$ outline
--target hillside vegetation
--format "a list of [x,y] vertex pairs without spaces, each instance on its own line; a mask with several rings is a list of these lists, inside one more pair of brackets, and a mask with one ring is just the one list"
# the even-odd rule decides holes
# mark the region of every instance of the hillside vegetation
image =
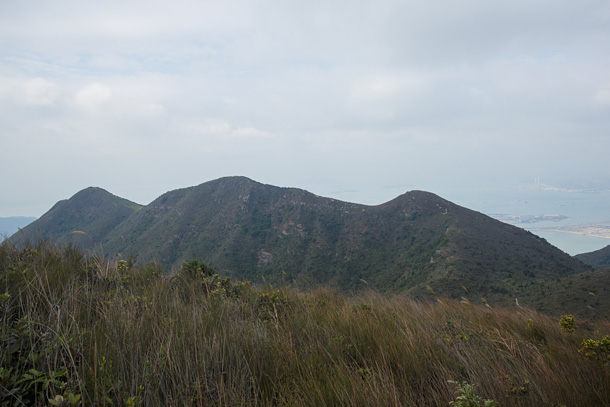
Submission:
[[57,243],[71,243],[84,248],[91,248],[94,244],[103,242],[107,235],[131,215],[141,209],[143,206],[114,195],[100,188],[90,187],[77,193],[69,199],[57,202],[52,208],[41,217],[10,238],[14,243],[23,245],[39,239],[52,239]]
[[2,326],[0,345],[0,405],[241,406],[449,406],[493,406],[610,406],[610,325],[607,318],[593,323],[567,316],[550,317],[526,308],[505,309],[437,298],[430,301],[415,301],[402,296],[365,292],[349,295],[322,288],[305,291],[296,288],[240,283],[220,276],[199,260],[186,261],[177,274],[166,275],[158,264],[135,264],[129,260],[112,261],[68,247],[58,249],[48,245],[19,249],[6,244],[0,246],[0,315]]
[[587,253],[580,254],[575,256],[578,259],[584,263],[589,265],[598,269],[606,268],[610,268],[610,245],[598,250]]
[[[13,237],[13,242],[36,241],[40,235],[62,242],[72,242],[83,248],[99,247],[110,258],[134,256],[140,262],[158,261],[167,270],[178,270],[183,262],[192,258],[203,258],[221,274],[261,283],[290,284],[305,288],[323,284],[348,292],[371,289],[419,298],[440,295],[458,299],[465,295],[478,304],[507,305],[516,303],[550,312],[561,313],[570,310],[591,316],[607,310],[602,294],[610,291],[610,286],[601,275],[591,273],[591,268],[564,253],[533,234],[454,204],[429,192],[411,191],[381,205],[367,206],[321,197],[302,190],[261,184],[244,177],[228,177],[191,187],[168,192],[142,208],[98,188],[89,188],[58,204],[48,213]],[[583,289],[569,290],[570,296],[552,296],[555,291],[577,286]]]

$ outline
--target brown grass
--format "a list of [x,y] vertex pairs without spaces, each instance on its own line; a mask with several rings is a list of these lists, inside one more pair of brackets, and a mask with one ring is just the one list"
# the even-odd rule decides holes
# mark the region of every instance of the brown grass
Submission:
[[[603,361],[586,359],[579,351],[581,340],[610,332],[608,321],[579,322],[580,327],[573,333],[562,332],[557,319],[526,309],[492,309],[454,301],[418,302],[399,296],[387,296],[372,292],[349,296],[323,288],[305,292],[289,288],[238,286],[229,282],[223,287],[218,276],[206,278],[183,274],[164,276],[155,264],[132,266],[118,273],[117,263],[89,257],[71,248],[60,250],[45,246],[22,251],[4,246],[0,247],[0,293],[5,292],[11,297],[0,300],[2,327],[0,384],[0,402],[9,405],[45,405],[58,396],[81,395],[76,405],[117,405],[270,406],[445,406],[456,397],[451,380],[476,384],[476,392],[502,406],[610,406],[610,366]],[[56,382],[44,387],[38,382],[25,389],[26,380],[16,385],[33,368],[47,379],[65,370]]]

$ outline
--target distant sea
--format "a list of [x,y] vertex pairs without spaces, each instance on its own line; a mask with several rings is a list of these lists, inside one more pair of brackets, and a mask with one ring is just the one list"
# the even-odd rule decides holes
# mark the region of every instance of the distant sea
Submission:
[[[558,227],[605,222],[610,222],[610,191],[585,192],[562,190],[553,190],[531,187],[499,189],[486,189],[474,192],[458,192],[448,193],[444,197],[459,205],[478,211],[491,216],[500,214],[521,216],[560,215],[568,217],[560,221],[542,221],[534,223],[523,223],[514,225],[527,230],[531,228]],[[571,255],[594,251],[610,245],[610,239],[557,232],[532,230],[531,232],[544,238],[550,243],[567,253]]]

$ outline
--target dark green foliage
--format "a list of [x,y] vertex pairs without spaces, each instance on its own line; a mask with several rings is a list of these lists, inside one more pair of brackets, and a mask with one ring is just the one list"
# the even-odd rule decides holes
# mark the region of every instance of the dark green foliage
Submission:
[[291,301],[279,290],[272,290],[274,291],[262,292],[258,297],[256,303],[256,308],[258,316],[264,321],[273,321],[277,323],[279,319],[284,317],[288,311]]
[[46,213],[37,220],[25,227],[22,231],[15,234],[10,238],[11,242],[20,246],[36,245],[41,240],[51,239],[56,243],[73,244],[80,248],[91,248],[97,243],[102,243],[114,229],[131,215],[140,210],[142,206],[111,194],[103,189],[90,187],[80,191],[69,199],[58,202]]
[[191,278],[202,278],[211,277],[217,273],[211,268],[198,259],[191,259],[191,260],[184,262],[180,270],[180,274],[186,277]]
[[596,251],[581,254],[574,256],[580,260],[584,263],[596,268],[597,269],[610,268],[610,245]]
[[51,327],[42,325],[28,315],[20,316],[21,312],[11,300],[9,295],[5,293],[0,300],[2,307],[0,314],[2,318],[2,330],[0,341],[0,406],[37,406],[64,399],[71,405],[77,404],[80,399],[80,387],[71,362],[75,351],[78,347],[79,336],[55,332]]
[[239,299],[247,290],[251,283],[247,282],[235,282],[229,277],[220,277],[214,270],[198,259],[193,259],[184,262],[177,276],[184,278],[187,282],[191,282],[195,284],[199,284],[203,290],[203,294],[213,297]]

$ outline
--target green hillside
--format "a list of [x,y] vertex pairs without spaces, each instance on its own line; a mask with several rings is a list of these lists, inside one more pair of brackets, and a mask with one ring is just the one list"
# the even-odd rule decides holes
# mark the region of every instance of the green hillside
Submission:
[[586,266],[532,234],[449,202],[433,194],[421,191],[412,191],[382,205],[366,206],[320,197],[302,190],[264,185],[242,177],[233,177],[210,182],[198,186],[166,193],[131,217],[114,230],[105,242],[105,250],[110,253],[138,256],[141,261],[157,260],[170,267],[177,267],[185,260],[196,257],[204,259],[222,273],[255,281],[294,282],[301,286],[328,284],[343,289],[375,288],[425,297],[431,292],[458,298],[467,291],[492,301],[513,301],[522,294],[524,283],[559,278],[588,270]]
[[194,258],[203,259],[222,274],[252,281],[312,287],[326,285],[346,291],[372,289],[421,297],[437,295],[459,298],[465,296],[481,304],[507,305],[518,301],[523,305],[554,312],[576,304],[580,310],[592,310],[600,302],[587,293],[592,289],[574,293],[577,297],[562,305],[566,298],[540,296],[541,292],[551,293],[563,285],[575,284],[590,267],[571,257],[531,233],[454,204],[429,192],[411,191],[381,205],[367,206],[320,197],[303,190],[265,185],[243,177],[228,177],[188,188],[167,192],[139,211],[103,190],[88,189],[57,205],[26,231],[27,237],[36,229],[53,238],[65,241],[75,238],[73,230],[84,230],[100,245],[108,256],[134,257],[139,262],[159,261],[167,270],[176,270],[184,261]]
[[599,250],[587,253],[580,254],[575,256],[578,259],[584,263],[599,269],[604,268],[610,268],[610,245]]
[[[81,247],[91,247],[94,242],[102,242],[110,232],[131,215],[139,210],[142,206],[111,194],[103,189],[94,187],[89,187],[77,193],[69,199],[60,201],[54,205],[51,209],[37,220],[22,229],[22,233],[17,233],[11,237],[11,241],[22,246],[26,240],[32,242],[41,239],[50,239],[58,243],[72,243]],[[84,233],[73,233],[76,231]]]

